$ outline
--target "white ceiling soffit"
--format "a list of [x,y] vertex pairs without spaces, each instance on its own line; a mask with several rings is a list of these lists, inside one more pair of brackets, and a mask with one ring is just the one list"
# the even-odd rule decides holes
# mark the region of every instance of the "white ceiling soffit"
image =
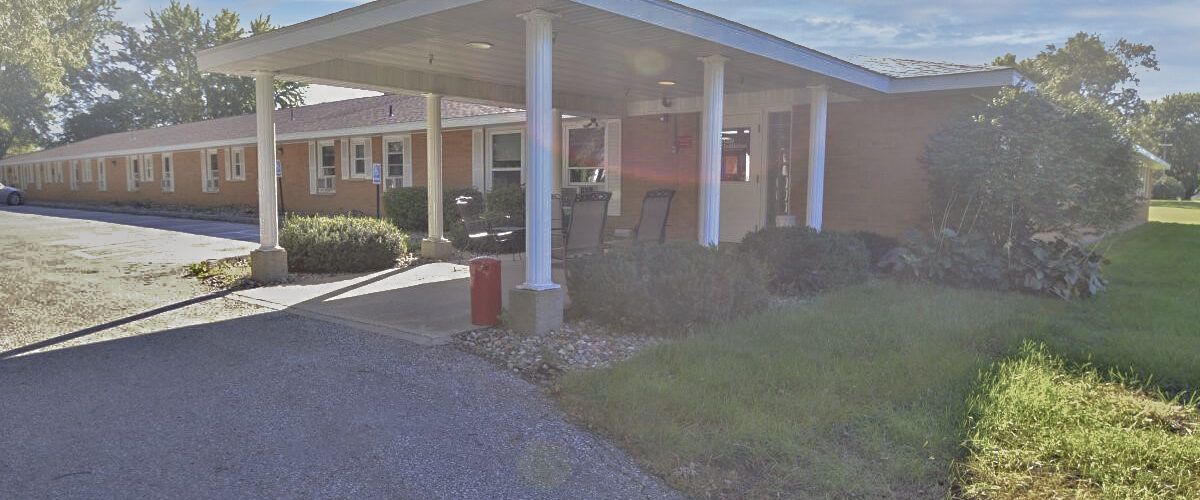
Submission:
[[[715,16],[661,0],[381,0],[197,53],[201,70],[246,75],[256,70],[276,71],[282,79],[394,92],[437,93],[462,100],[513,106],[524,104],[524,24],[515,14],[538,6],[562,15],[555,22],[555,105],[569,113],[620,116],[629,102],[701,95],[703,69],[697,57],[714,53],[727,54],[726,91],[734,94],[827,84],[835,92],[854,98],[872,98],[883,94],[1007,85],[1016,78],[1011,70],[975,74],[895,79]],[[491,51],[466,47],[466,42],[481,40],[495,44]],[[676,83],[668,88],[656,84],[665,79]]]

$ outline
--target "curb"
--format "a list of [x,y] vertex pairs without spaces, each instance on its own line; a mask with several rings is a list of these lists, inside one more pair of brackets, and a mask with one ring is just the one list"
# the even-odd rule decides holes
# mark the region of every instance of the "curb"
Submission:
[[115,206],[66,203],[49,201],[31,200],[27,198],[25,205],[33,206],[101,212],[166,217],[172,218],[253,224],[259,223],[257,217],[231,216],[197,213],[184,213],[175,211],[119,207]]

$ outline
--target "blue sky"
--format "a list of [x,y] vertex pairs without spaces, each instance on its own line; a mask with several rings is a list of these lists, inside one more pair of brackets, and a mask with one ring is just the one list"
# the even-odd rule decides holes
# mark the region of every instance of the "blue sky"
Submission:
[[[1161,70],[1141,73],[1139,91],[1144,98],[1151,99],[1178,92],[1200,92],[1200,0],[1122,1],[990,0],[946,1],[912,0],[677,0],[683,4],[724,17],[836,56],[867,55],[983,64],[1009,51],[1021,58],[1033,56],[1049,43],[1060,44],[1076,32],[1101,33],[1107,42],[1122,38],[1156,46]],[[366,2],[359,0],[186,0],[207,14],[225,7],[240,12],[246,20],[260,13],[270,14],[274,23],[288,25]],[[166,5],[169,0],[118,0],[121,19],[132,24],[144,23],[146,10]],[[355,95],[334,89],[318,89],[309,97],[311,102]]]

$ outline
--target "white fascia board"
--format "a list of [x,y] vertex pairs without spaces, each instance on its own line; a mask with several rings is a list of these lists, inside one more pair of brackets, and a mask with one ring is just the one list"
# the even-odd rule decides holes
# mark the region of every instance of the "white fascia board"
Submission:
[[1141,156],[1140,160],[1143,165],[1152,169],[1153,170],[1169,170],[1171,166],[1169,162],[1154,154],[1140,145],[1134,144],[1135,151]]
[[[307,45],[459,7],[477,3],[483,0],[399,0],[391,2],[375,2],[355,7],[279,29],[197,52],[196,57],[200,71],[207,71],[285,50],[298,48]],[[280,68],[238,68],[244,70],[248,69],[275,70]]]
[[1004,68],[991,71],[952,74],[892,79],[888,93],[893,94],[919,92],[1013,86],[1020,84],[1023,78],[1016,70],[1009,68]]
[[[410,122],[406,123],[338,129],[334,130],[321,130],[283,134],[277,135],[277,141],[284,142],[304,141],[322,138],[419,132],[427,130],[426,122]],[[472,117],[463,117],[442,119],[442,130],[455,129],[525,122],[525,112],[514,112],[510,113]]]
[[[251,136],[242,138],[126,149],[25,160],[18,159],[0,160],[0,166],[8,166],[83,159],[198,150],[235,146],[255,146],[258,138]],[[334,129],[278,134],[275,140],[280,143],[305,141],[326,138],[418,132],[426,130],[426,122],[409,122],[403,123],[338,129]],[[482,126],[522,123],[526,120],[524,111],[481,116],[448,118],[443,120],[443,131]]]
[[785,40],[724,19],[676,4],[657,0],[572,0],[577,3],[688,35],[707,40],[739,50],[771,59],[881,92],[888,92],[891,79],[887,76]]

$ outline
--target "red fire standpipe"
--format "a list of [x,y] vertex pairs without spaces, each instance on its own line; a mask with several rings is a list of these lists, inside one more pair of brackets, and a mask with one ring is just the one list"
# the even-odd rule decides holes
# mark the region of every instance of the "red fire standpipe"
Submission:
[[472,324],[483,326],[494,326],[498,324],[502,306],[501,297],[501,262],[498,258],[487,256],[473,258],[469,261],[470,277],[471,312]]

